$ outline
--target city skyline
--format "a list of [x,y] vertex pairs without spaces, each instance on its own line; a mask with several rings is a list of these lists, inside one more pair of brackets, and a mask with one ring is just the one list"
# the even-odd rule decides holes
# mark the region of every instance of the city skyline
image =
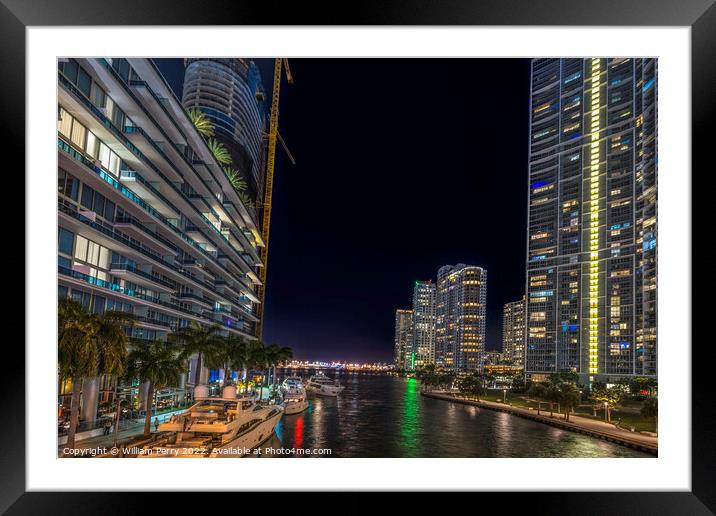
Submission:
[[[63,58],[58,61],[57,141],[58,149],[58,454],[72,458],[85,444],[126,442],[140,445],[92,452],[99,457],[189,456],[198,451],[203,457],[246,456],[253,450],[289,450],[317,440],[323,427],[357,429],[356,411],[339,410],[344,403],[361,408],[362,419],[400,427],[395,443],[340,438],[317,453],[344,456],[540,456],[541,423],[586,433],[575,446],[559,446],[554,456],[637,456],[658,453],[658,380],[656,376],[656,260],[657,88],[655,59],[531,59],[528,104],[521,112],[529,118],[527,174],[514,151],[514,176],[493,170],[510,162],[505,151],[518,148],[515,125],[504,106],[520,106],[520,94],[489,103],[495,118],[464,115],[487,112],[487,95],[470,95],[465,109],[436,104],[405,103],[405,95],[354,94],[352,124],[333,124],[310,98],[331,104],[325,93],[308,87],[287,106],[311,106],[314,126],[332,128],[334,139],[278,127],[280,80],[292,84],[305,65],[346,66],[346,61],[304,60],[290,72],[287,59],[275,58],[270,112],[258,62],[242,58],[194,58],[169,62],[182,68],[186,80],[169,84],[161,68],[149,58]],[[495,410],[529,420],[528,426],[502,430],[507,448],[483,446],[481,426],[494,427]],[[416,62],[362,60],[371,80],[409,71]],[[430,427],[439,434],[416,438],[425,421],[443,421],[455,403],[488,409]],[[433,449],[443,431],[458,432],[461,449]],[[290,320],[268,319],[263,335],[264,300],[280,307]],[[454,71],[455,60],[421,60],[418,65],[443,68],[442,81]],[[293,186],[283,200],[273,196],[274,171]],[[288,173],[285,158],[296,164],[285,140],[309,163]],[[387,304],[393,316],[390,348],[381,333]],[[290,232],[281,234],[268,262],[270,224]],[[584,449],[591,438],[614,439],[617,447]],[[398,120],[411,127],[398,139],[388,130]],[[454,153],[434,153],[455,139],[461,143]],[[301,120],[301,114],[284,110],[285,121]],[[487,345],[490,333],[498,333],[502,344]],[[314,72],[331,86],[335,74]],[[483,71],[481,61],[459,61]],[[275,160],[279,140],[285,161]],[[418,87],[412,94],[436,94]],[[425,263],[442,259],[431,271]],[[459,112],[465,125],[454,125]]]
[[[297,164],[292,166],[280,148],[277,153],[270,266],[268,272],[264,339],[291,345],[298,356],[313,359],[340,357],[350,360],[393,362],[394,309],[412,307],[412,283],[431,276],[446,263],[477,263],[492,273],[487,313],[486,349],[500,349],[502,337],[502,304],[521,297],[524,292],[524,262],[526,217],[529,59],[444,60],[440,59],[291,59],[294,84],[282,86],[281,133]],[[182,60],[156,60],[171,85],[181,76]],[[412,214],[425,207],[428,199],[442,199],[444,215],[431,208],[406,226]],[[326,121],[319,138],[302,128],[314,120]],[[270,77],[271,60],[256,60],[263,77]],[[422,77],[408,90],[398,87],[404,77]],[[302,279],[309,264],[316,264],[314,281],[307,283]],[[398,131],[383,119],[387,112],[402,128]],[[450,91],[451,104],[443,104],[445,91]],[[483,81],[484,76],[500,77],[502,81]],[[381,290],[379,297],[371,293],[370,284]],[[456,149],[449,153],[435,152],[439,147]],[[344,171],[336,173],[334,164],[340,162]],[[338,334],[341,349],[335,349]]]

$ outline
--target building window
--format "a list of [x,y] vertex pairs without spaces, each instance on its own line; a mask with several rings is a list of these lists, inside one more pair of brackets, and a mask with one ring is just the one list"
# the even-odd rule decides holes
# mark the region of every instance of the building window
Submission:
[[79,70],[77,84],[78,89],[83,92],[88,99],[90,97],[92,80],[89,74],[85,70],[80,67]]
[[58,170],[58,193],[66,196],[76,201],[78,197],[79,187],[79,181],[60,167]]
[[67,255],[72,256],[73,245],[74,237],[73,233],[63,228],[59,228],[58,235],[58,246],[59,252]]

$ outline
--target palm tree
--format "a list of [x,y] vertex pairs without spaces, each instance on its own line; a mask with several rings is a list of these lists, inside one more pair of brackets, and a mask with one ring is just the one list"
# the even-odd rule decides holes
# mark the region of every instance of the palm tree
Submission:
[[81,304],[69,299],[61,299],[58,308],[58,360],[60,377],[72,379],[72,390],[70,420],[67,444],[68,448],[74,448],[76,430],[79,420],[79,405],[83,379],[95,377],[100,374],[119,376],[124,370],[128,340],[121,326],[133,324],[134,316],[123,312],[109,311],[99,314],[89,313]]
[[254,202],[245,191],[239,191],[237,194],[240,200],[241,200],[245,207],[250,208],[254,208],[255,206]]
[[262,399],[263,390],[266,380],[267,373],[271,366],[271,356],[270,356],[266,346],[261,341],[256,341],[257,344],[253,352],[253,359],[250,363],[252,364],[252,368],[260,370],[262,373],[262,377],[260,389],[259,399]]
[[233,371],[244,368],[244,354],[243,350],[246,345],[246,339],[233,333],[223,338],[221,349],[221,360],[223,361],[224,375],[224,385],[233,385]]
[[184,360],[189,359],[192,355],[197,354],[197,364],[194,385],[199,386],[201,378],[201,372],[203,365],[202,361],[205,356],[209,356],[209,360],[214,366],[215,358],[220,349],[222,338],[219,334],[221,327],[218,325],[213,325],[207,328],[203,328],[198,322],[192,321],[189,325],[169,335],[170,342],[179,344],[182,348],[180,356]]
[[[283,364],[289,361],[293,358],[293,350],[289,347],[283,346],[279,346],[278,355],[278,360],[277,365]],[[275,366],[274,368],[274,375],[275,373]]]
[[68,299],[63,299],[59,301],[58,314],[58,363],[61,377],[72,379],[72,386],[70,420],[67,444],[68,448],[74,448],[76,428],[79,420],[79,406],[82,382],[82,378],[92,376],[97,362],[97,350],[94,344],[93,336],[96,331],[96,323],[83,308],[81,304]]
[[237,170],[227,166],[222,168],[227,178],[236,192],[241,192],[245,191],[248,186],[248,184],[241,174]]
[[205,137],[213,137],[215,133],[213,124],[207,117],[204,112],[197,108],[193,108],[187,111],[187,114],[198,133]]
[[227,165],[232,163],[232,159],[227,148],[222,144],[212,137],[207,140],[207,144],[213,155],[216,161],[221,165]]
[[271,378],[273,378],[272,383],[275,383],[275,371],[276,367],[293,357],[293,353],[291,349],[287,347],[282,347],[276,344],[271,344],[265,348],[265,353],[268,365],[271,371]]
[[248,392],[248,387],[249,373],[252,368],[257,367],[262,360],[263,346],[258,340],[249,340],[244,343],[239,352],[240,361],[243,365],[243,373],[245,385],[245,392]]
[[561,405],[565,412],[565,421],[569,421],[570,414],[579,404],[581,400],[581,393],[575,384],[568,382],[562,382],[558,387],[558,398]]
[[484,380],[480,373],[475,372],[461,378],[458,383],[458,388],[463,395],[475,397],[479,402],[481,396],[485,393]]
[[539,402],[546,398],[546,390],[545,386],[539,383],[532,384],[527,392],[528,395],[538,400],[538,406],[537,410],[538,416],[540,413],[541,403]]
[[553,416],[554,408],[554,404],[559,402],[560,393],[558,385],[554,384],[550,384],[546,387],[545,394],[545,400],[549,402],[550,418],[554,417]]
[[142,383],[148,382],[148,389],[145,401],[145,415],[144,436],[148,436],[152,433],[150,429],[152,412],[152,405],[154,394],[154,390],[177,385],[180,376],[184,370],[185,359],[181,357],[181,353],[176,347],[172,346],[161,340],[156,340],[146,344],[135,347],[129,354],[127,377],[136,378]]

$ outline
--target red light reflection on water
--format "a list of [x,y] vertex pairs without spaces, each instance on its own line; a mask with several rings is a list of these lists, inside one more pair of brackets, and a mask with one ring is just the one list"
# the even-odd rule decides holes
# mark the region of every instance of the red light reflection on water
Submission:
[[299,416],[295,422],[294,437],[294,447],[297,449],[302,448],[304,429],[304,420],[303,416]]

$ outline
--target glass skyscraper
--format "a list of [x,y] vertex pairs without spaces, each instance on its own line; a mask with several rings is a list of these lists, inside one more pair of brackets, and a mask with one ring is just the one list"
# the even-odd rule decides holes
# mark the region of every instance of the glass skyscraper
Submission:
[[[257,207],[264,200],[265,167],[265,136],[268,131],[268,122],[265,101],[266,96],[258,67],[253,60],[240,58],[187,58],[182,100],[185,109],[198,108],[205,113],[215,127],[215,138],[229,150],[235,167],[248,183],[247,194]],[[252,213],[256,214],[256,209],[252,208]]]
[[426,365],[435,363],[435,307],[436,285],[430,281],[416,281],[415,284],[413,298],[413,309],[412,352],[414,356],[413,363],[414,368],[418,368]]
[[521,300],[504,304],[503,309],[503,343],[502,355],[505,360],[516,366],[523,366],[524,362],[525,322],[525,297]]
[[564,371],[577,371],[584,381],[609,381],[629,375],[657,376],[657,59],[641,58],[548,59],[532,60],[529,159],[529,205],[528,209],[526,373],[533,375]]
[[394,356],[394,364],[397,369],[412,370],[413,366],[414,356],[412,352],[412,337],[413,315],[413,310],[400,309],[396,310],[395,323]]
[[482,370],[485,347],[486,313],[486,281],[487,271],[480,267],[458,264],[441,267],[438,271],[436,301],[436,364],[450,370]]

